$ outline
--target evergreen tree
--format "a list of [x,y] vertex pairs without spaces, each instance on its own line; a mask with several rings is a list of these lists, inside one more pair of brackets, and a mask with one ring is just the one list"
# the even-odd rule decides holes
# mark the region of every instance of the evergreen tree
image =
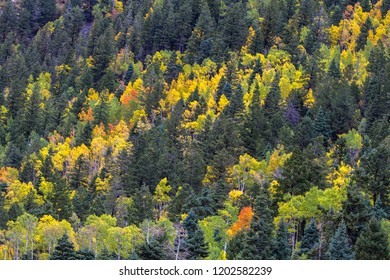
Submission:
[[330,76],[334,78],[339,79],[341,78],[341,74],[339,65],[336,63],[335,59],[333,59],[330,64],[328,72],[329,76]]
[[23,214],[23,210],[19,203],[18,202],[14,202],[9,209],[6,217],[8,217],[8,220],[12,221],[16,221],[19,216]]
[[204,236],[204,232],[199,226],[197,222],[198,218],[194,211],[192,209],[188,214],[186,218],[183,222],[183,227],[186,231],[187,234],[185,239],[185,243],[188,249],[189,253],[189,259],[205,259],[208,255],[208,245],[205,241]]
[[124,84],[126,85],[132,80],[134,73],[134,67],[132,63],[130,61],[128,68],[128,69],[125,75],[124,80]]
[[368,17],[361,27],[359,37],[357,38],[356,45],[356,51],[363,50],[367,42],[368,34],[369,34],[369,30],[372,30],[373,28],[370,17],[369,19]]
[[4,208],[4,198],[1,191],[0,193],[0,229],[5,229],[8,221],[8,214],[6,210]]
[[211,39],[212,33],[215,28],[215,24],[214,20],[211,15],[208,3],[205,1],[203,4],[201,13],[198,19],[195,27],[192,32],[191,37],[189,38],[187,50],[190,62],[196,62],[200,63],[206,58],[210,56],[212,45],[205,48],[205,47]]
[[268,189],[262,187],[259,194],[256,198],[254,205],[254,215],[251,222],[250,227],[245,239],[244,244],[241,255],[242,259],[252,259],[267,260],[272,259],[273,255],[272,248],[273,234],[273,218],[271,209],[271,202],[270,195]]
[[50,256],[50,260],[75,260],[77,259],[77,255],[74,249],[74,247],[73,243],[68,240],[68,238],[67,234],[64,234],[58,241],[58,243],[52,255]]
[[331,129],[329,124],[329,120],[327,115],[325,111],[320,107],[315,117],[314,122],[314,130],[317,136],[322,136],[326,139],[325,140],[329,138],[331,135]]
[[76,259],[79,260],[95,260],[95,258],[94,253],[90,251],[87,249],[81,249],[76,252]]
[[366,230],[361,233],[357,240],[355,245],[356,255],[356,259],[361,260],[390,260],[389,244],[388,237],[386,233],[381,226],[380,222],[374,217],[372,217],[369,222]]
[[49,197],[49,201],[52,205],[53,210],[59,220],[65,219],[69,219],[71,215],[73,208],[72,202],[70,198],[70,192],[69,188],[64,179],[60,177],[59,173],[55,173],[52,178],[54,187],[52,192]]
[[390,1],[388,0],[382,0],[382,4],[380,9],[381,11],[382,16],[384,17],[390,9]]
[[249,111],[244,117],[244,119],[241,134],[245,147],[248,151],[250,155],[255,156],[259,156],[260,153],[264,144],[263,135],[267,128],[267,123],[265,118],[263,109],[261,108],[260,101],[260,97],[259,86],[257,83],[254,91],[251,103],[249,107]]
[[330,242],[328,250],[326,254],[326,258],[333,260],[349,260],[354,259],[354,254],[347,233],[346,225],[345,225],[344,221],[342,221],[336,231]]
[[299,256],[314,260],[318,259],[319,239],[319,234],[316,223],[314,219],[312,219],[308,225],[305,228],[304,234],[302,239],[301,242],[298,252],[297,252]]
[[273,258],[277,260],[287,260],[291,259],[291,246],[289,243],[289,236],[287,224],[285,223],[283,219],[280,220],[274,241],[274,253]]
[[372,215],[372,211],[370,206],[369,201],[359,190],[354,187],[347,188],[347,200],[343,204],[343,218],[346,224],[348,233],[353,245],[355,243],[357,238],[360,234],[365,228]]
[[380,220],[385,219],[389,216],[388,215],[383,207],[382,202],[380,198],[381,197],[378,197],[375,202],[374,209],[373,207],[374,216],[375,216],[377,220],[382,221]]
[[146,260],[160,260],[164,259],[162,244],[158,241],[155,239],[153,239],[148,242],[143,243],[138,250],[138,255],[141,259]]

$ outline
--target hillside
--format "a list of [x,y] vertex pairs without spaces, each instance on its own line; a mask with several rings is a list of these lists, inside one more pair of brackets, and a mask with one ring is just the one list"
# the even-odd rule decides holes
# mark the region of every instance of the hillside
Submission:
[[0,209],[0,259],[63,259],[62,251],[67,249],[71,259],[390,259],[390,253],[390,0],[324,0],[112,0],[1,0],[0,5]]

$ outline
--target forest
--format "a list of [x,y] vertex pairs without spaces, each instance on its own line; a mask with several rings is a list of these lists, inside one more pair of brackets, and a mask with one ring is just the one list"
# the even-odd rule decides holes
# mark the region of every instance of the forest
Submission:
[[390,260],[390,0],[209,0],[0,0],[0,260],[197,260],[201,259],[214,260]]

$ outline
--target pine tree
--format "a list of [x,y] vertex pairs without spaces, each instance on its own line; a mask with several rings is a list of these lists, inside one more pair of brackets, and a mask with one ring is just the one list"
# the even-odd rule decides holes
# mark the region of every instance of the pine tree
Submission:
[[302,257],[306,257],[313,260],[318,259],[318,255],[319,241],[320,243],[319,236],[319,232],[317,228],[316,223],[314,219],[312,219],[309,224],[305,227],[305,229],[303,237],[301,241],[300,247],[298,251],[298,255]]
[[76,252],[76,259],[79,260],[95,260],[95,258],[94,253],[87,249],[81,249]]
[[242,258],[245,259],[267,260],[272,259],[273,255],[272,247],[273,235],[273,218],[271,209],[271,202],[270,195],[268,189],[262,187],[259,194],[256,198],[254,205],[254,215],[251,222],[250,227],[245,239],[243,249],[241,255]]
[[339,79],[341,78],[340,66],[337,64],[335,59],[334,58],[331,62],[330,67],[329,65],[328,75],[334,78]]
[[382,16],[385,17],[385,16],[390,9],[390,1],[388,0],[382,0],[382,4],[380,9],[381,11]]
[[287,224],[285,223],[283,219],[280,220],[274,241],[274,259],[279,260],[287,260],[291,259],[291,252],[292,254],[291,246],[289,243],[289,236]]
[[148,242],[143,243],[138,250],[138,254],[137,255],[143,260],[160,260],[164,259],[162,244],[158,241],[155,239],[151,239],[148,244]]
[[246,238],[247,230],[244,229],[240,231],[229,241],[226,251],[228,261],[229,260],[240,260],[244,259],[242,255],[246,253],[243,247],[243,242]]
[[314,129],[315,133],[319,136],[324,136],[325,140],[329,139],[329,138],[331,135],[331,129],[329,123],[329,119],[325,111],[320,107],[315,117],[314,122]]
[[347,200],[343,204],[343,218],[346,224],[348,233],[353,245],[355,243],[357,238],[365,228],[370,219],[372,215],[371,207],[368,199],[355,187],[351,187],[347,189]]
[[360,3],[362,8],[364,12],[369,12],[371,9],[371,4],[370,0],[361,0]]
[[357,38],[356,45],[356,51],[363,50],[367,42],[368,34],[369,34],[369,30],[372,30],[373,28],[371,21],[372,20],[368,17],[361,27],[359,37]]
[[16,221],[19,216],[23,214],[23,210],[19,203],[18,202],[14,202],[9,209],[7,214],[8,218],[8,220],[12,221]]
[[256,86],[253,95],[251,103],[249,107],[249,111],[246,115],[245,113],[241,134],[245,147],[251,156],[259,156],[262,150],[263,144],[264,146],[263,139],[264,131],[266,131],[268,127],[267,122],[265,118],[264,111],[261,107],[260,102],[260,97],[259,86],[256,82]]
[[367,228],[358,238],[355,245],[356,255],[356,259],[361,260],[390,260],[389,243],[387,233],[383,229],[379,221],[374,217],[372,217],[369,222]]
[[65,219],[69,219],[71,215],[73,208],[72,202],[70,198],[70,191],[68,186],[64,179],[60,177],[59,173],[55,173],[52,175],[53,183],[53,187],[54,185],[53,192],[49,195],[49,200],[52,205],[53,210],[59,220]]
[[66,233],[58,240],[58,244],[55,248],[54,253],[50,256],[50,260],[76,260],[77,258],[76,252],[75,252],[73,243],[68,240],[68,236]]
[[215,23],[211,15],[208,3],[205,1],[203,4],[201,13],[198,19],[195,27],[189,39],[188,44],[187,51],[190,62],[194,62],[201,63],[205,58],[209,57],[211,52],[212,46],[209,46],[208,49],[204,48],[205,44],[211,39],[212,31],[213,33],[215,27]]
[[202,229],[198,228],[195,232],[193,236],[186,241],[188,249],[190,253],[190,255],[189,259],[195,260],[204,259],[209,255],[208,251],[209,247],[207,243],[205,241],[204,233]]
[[208,244],[205,242],[203,230],[200,228],[197,222],[198,218],[194,211],[192,209],[188,214],[186,218],[183,222],[183,227],[186,231],[187,235],[185,239],[185,243],[189,251],[189,255],[188,259],[193,259],[193,260],[206,258],[208,255]]
[[134,72],[134,67],[132,63],[130,61],[128,68],[128,69],[125,75],[124,80],[124,84],[126,85],[132,80]]
[[[4,198],[1,191],[0,192],[0,229],[5,229],[8,221],[8,214],[6,210],[4,208]],[[1,190],[1,186],[0,188]]]
[[388,216],[388,215],[383,207],[382,202],[380,197],[379,195],[375,202],[374,208],[373,209],[374,215],[380,222],[382,219],[386,219]]
[[342,221],[336,231],[330,242],[328,250],[326,254],[326,258],[333,260],[349,260],[354,259],[354,255],[349,238],[347,234],[347,230],[344,221]]

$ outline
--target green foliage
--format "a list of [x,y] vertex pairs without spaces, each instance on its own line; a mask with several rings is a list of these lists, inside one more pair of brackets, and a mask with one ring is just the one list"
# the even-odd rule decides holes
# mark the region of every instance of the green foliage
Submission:
[[354,259],[354,254],[348,237],[345,223],[342,221],[336,231],[330,242],[328,250],[326,254],[327,258],[333,260],[349,260]]
[[279,222],[274,242],[274,253],[273,258],[277,260],[289,260],[291,257],[291,246],[289,243],[289,236],[287,224],[285,223],[283,219]]
[[[363,246],[375,247],[380,240],[377,227],[369,228],[369,221],[374,215],[386,229],[390,210],[390,146],[389,139],[390,75],[388,15],[389,1],[355,1],[276,0],[272,1],[188,0],[130,1],[86,0],[57,1],[53,0],[5,0],[0,5],[0,259],[46,259],[64,247],[77,259],[285,259],[352,258],[352,246],[361,258],[384,258],[384,254],[365,256]],[[319,234],[311,223],[304,231],[305,222],[310,219],[317,221]],[[243,223],[240,208],[253,220]],[[71,244],[60,238],[64,233],[68,234]],[[72,244],[80,251],[74,252]]]
[[356,259],[361,260],[386,260],[390,259],[389,248],[389,243],[388,238],[385,231],[382,229],[381,225],[377,219],[374,217],[371,218],[365,231],[361,233],[356,242],[355,248],[356,252]]
[[240,256],[244,259],[254,260],[255,259],[259,259],[263,260],[272,259],[273,255],[272,248],[273,234],[273,223],[272,216],[270,195],[268,190],[262,187],[259,194],[256,198],[254,205],[254,215],[251,222],[250,227],[244,240],[243,248]]
[[74,260],[78,258],[74,249],[74,245],[68,239],[68,237],[65,233],[58,241],[58,243],[53,254],[50,256],[50,260]]
[[316,223],[314,219],[312,219],[308,225],[305,228],[304,234],[302,238],[298,252],[297,252],[300,257],[306,257],[313,260],[318,259],[319,239],[319,231],[318,231]]

